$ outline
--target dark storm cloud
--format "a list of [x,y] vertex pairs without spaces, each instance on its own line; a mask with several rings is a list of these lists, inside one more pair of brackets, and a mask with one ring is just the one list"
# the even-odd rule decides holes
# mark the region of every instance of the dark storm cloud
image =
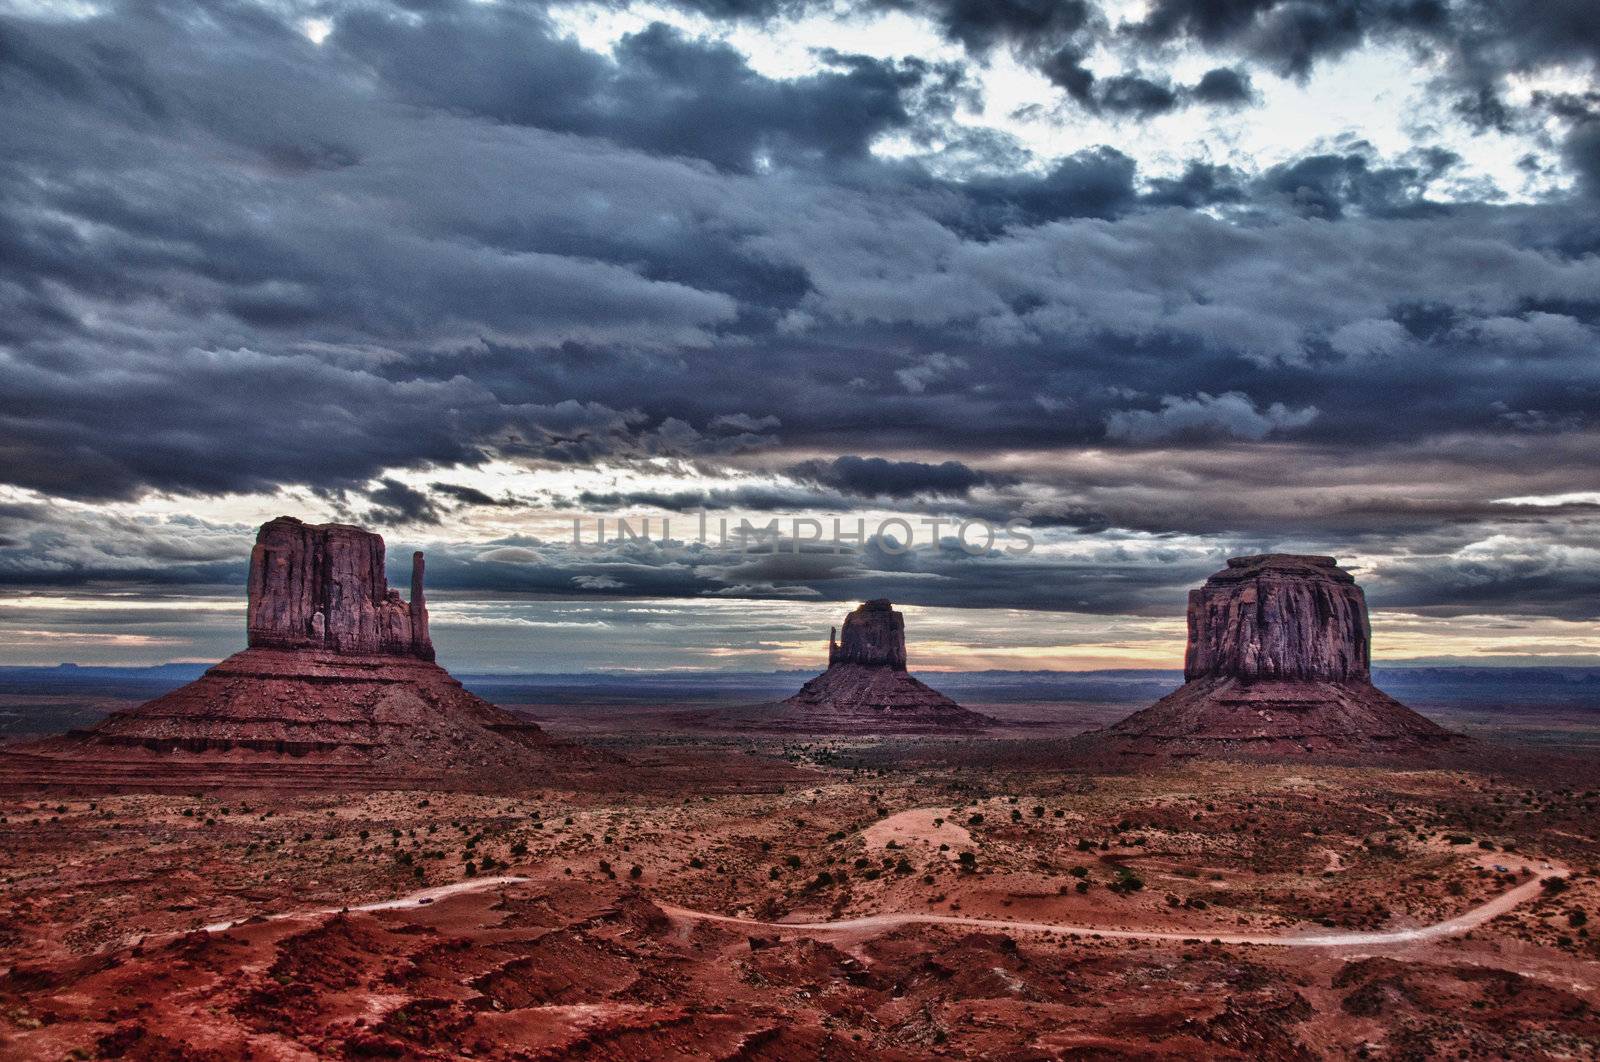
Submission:
[[510,496],[496,498],[481,490],[465,485],[440,482],[430,483],[430,490],[436,495],[440,495],[462,506],[489,507],[514,507],[525,503],[520,500]]
[[[994,505],[990,513],[896,505],[906,524],[879,525],[877,517],[864,518],[865,544],[810,527],[795,528],[786,514],[770,529],[763,515],[749,518],[749,549],[741,549],[744,515],[708,518],[703,539],[693,517],[672,520],[670,538],[659,513],[630,512],[631,538],[608,520],[603,535],[591,517],[577,535],[541,540],[523,536],[476,543],[443,540],[416,542],[391,531],[389,556],[403,559],[415,545],[428,550],[430,588],[476,593],[678,597],[720,596],[847,601],[885,595],[909,604],[1172,616],[1181,608],[1182,591],[1222,565],[1224,557],[1279,549],[1360,556],[1391,540],[1395,526],[1407,526],[1405,554],[1380,559],[1360,572],[1376,606],[1442,615],[1491,613],[1597,619],[1593,541],[1600,505],[1576,503],[1563,506],[1487,505],[1467,499],[1376,500],[1338,515],[1304,513],[1305,500],[1348,476],[1308,466],[1293,471],[1299,487],[1284,486],[1285,468],[1236,462],[1228,489],[1262,526],[1254,534],[1229,530],[1226,515],[1200,503],[1183,485],[1221,464],[1176,454],[1150,460],[1181,466],[1132,490],[1075,469],[1074,486],[1105,503],[1122,527],[1155,517],[1160,535],[1109,532],[1062,553],[1048,545],[1067,526],[1088,531],[1089,514],[1060,494],[1054,503],[1030,491],[1030,508]],[[119,585],[209,588],[241,586],[254,528],[179,518],[132,520],[82,512],[16,512],[0,520],[0,531],[23,542],[19,549],[0,548],[0,585],[50,587],[92,586],[114,596]],[[997,525],[1020,515],[1040,548],[1019,553],[1024,543],[1000,526],[987,553],[983,528],[973,524],[956,540],[957,519],[985,517]],[[1173,535],[1192,515],[1205,540]],[[1538,487],[1538,472],[1504,480]],[[858,530],[854,520],[840,517],[846,535]],[[799,512],[799,498],[781,508]]]
[[1191,90],[1193,97],[1204,103],[1221,106],[1238,106],[1252,102],[1255,94],[1248,74],[1232,68],[1220,67],[1206,72]]
[[[428,554],[430,588],[558,593],[586,592],[609,597],[737,596],[780,599],[803,598],[844,602],[885,595],[902,604],[955,604],[965,607],[1017,607],[1101,613],[1170,614],[1184,587],[1221,566],[1218,557],[1177,551],[1124,550],[1110,545],[1073,559],[1006,555],[1002,539],[991,553],[973,555],[948,536],[935,548],[925,528],[917,527],[912,551],[902,552],[906,543],[869,537],[865,546],[841,550],[828,543],[796,543],[785,535],[745,550],[721,543],[630,541],[574,550],[568,542],[546,542],[536,546],[434,546]],[[981,536],[972,532],[972,546],[981,546]]]
[[840,493],[814,490],[806,487],[746,485],[736,487],[709,489],[687,489],[674,491],[644,490],[614,492],[582,491],[573,500],[573,508],[604,512],[642,508],[660,509],[673,514],[700,510],[721,511],[741,510],[759,512],[814,510],[832,508],[843,510],[851,508],[852,499]]
[[1345,53],[1375,34],[1410,31],[1426,38],[1448,31],[1449,9],[1444,0],[1213,0],[1156,0],[1143,20],[1131,29],[1141,39],[1163,43],[1187,38],[1212,47],[1235,47],[1282,73],[1289,75],[1305,75],[1316,61]]
[[1078,32],[1100,19],[1098,7],[1087,0],[933,0],[928,8],[947,35],[974,50],[984,50],[1004,42],[1030,42]]
[[[1600,6],[1584,0],[1384,0],[1156,0],[1142,21],[1125,29],[1134,39],[1157,46],[1186,41],[1242,56],[1283,75],[1305,77],[1318,62],[1335,58],[1369,41],[1408,44],[1429,60],[1444,59],[1439,85],[1456,96],[1456,112],[1481,128],[1506,132],[1541,121],[1539,100],[1521,112],[1507,101],[1506,77],[1566,64],[1594,67],[1600,60]],[[1577,121],[1562,134],[1562,149],[1572,169],[1584,175],[1593,135],[1589,123]]]
[[363,521],[380,527],[404,523],[435,525],[441,523],[441,515],[430,495],[391,478],[386,478],[379,481],[376,487],[366,492],[366,500],[370,506],[360,515]]
[[0,530],[13,544],[0,547],[0,584],[15,586],[70,586],[119,583],[171,586],[242,585],[255,529],[217,524],[190,518],[130,519],[119,515],[40,505],[0,514]]
[[1100,80],[1097,104],[1106,111],[1149,117],[1173,110],[1178,106],[1180,96],[1170,83],[1154,81],[1137,75],[1118,75]]
[[1395,166],[1374,165],[1370,151],[1309,156],[1268,169],[1256,184],[1260,190],[1282,196],[1296,212],[1306,216],[1336,219],[1344,216],[1348,208],[1358,208],[1373,216],[1413,215],[1446,209],[1426,199],[1426,184],[1444,174],[1460,160],[1455,153],[1437,149],[1419,154],[1416,164]]
[[860,56],[829,54],[827,71],[790,81],[773,81],[754,72],[731,46],[692,39],[660,22],[622,39],[613,57],[603,57],[558,34],[538,8],[462,2],[437,4],[416,12],[362,8],[336,19],[327,44],[346,50],[373,69],[405,99],[500,121],[606,139],[662,154],[700,158],[727,169],[749,172],[761,162],[864,159],[869,144],[885,130],[910,125],[905,96],[939,71],[916,60],[897,65]]
[[1600,571],[1595,568],[1592,556],[1554,544],[1501,543],[1489,550],[1476,550],[1466,556],[1403,558],[1388,560],[1378,567],[1369,598],[1376,607],[1396,606],[1437,615],[1454,616],[1478,614],[1488,611],[1546,615],[1577,621],[1600,620]]
[[[1591,516],[1510,511],[1495,498],[1594,490],[1600,267],[1592,201],[1558,195],[1525,206],[1429,198],[1457,163],[1443,147],[1386,155],[1356,140],[1254,172],[1198,160],[1158,177],[1109,144],[1041,162],[997,131],[957,131],[948,117],[972,84],[965,67],[824,53],[814,74],[768,79],[726,45],[653,24],[600,55],[561,33],[540,7],[443,2],[400,9],[329,4],[320,47],[278,10],[230,4],[113,4],[88,19],[0,21],[0,450],[4,483],[60,501],[311,488],[364,520],[418,526],[524,503],[453,482],[453,467],[500,459],[537,469],[602,463],[696,471],[694,487],[570,489],[587,508],[850,511],[887,498],[911,513],[1027,519],[1098,541],[1075,560],[874,557],[801,574],[685,547],[570,555],[546,543],[506,543],[440,563],[447,584],[553,593],[863,595],[889,577],[897,599],[1095,609],[1145,608],[1234,549],[1378,547],[1388,535],[1427,539],[1428,557],[1453,557],[1487,535],[1575,539]],[[1504,72],[1593,56],[1590,6],[1552,5],[1547,26],[1525,5],[1362,3],[1157,3],[1141,26],[1119,31],[1092,5],[1024,3],[910,5],[979,56],[1009,47],[1052,77],[1073,103],[1132,124],[1181,107],[1249,104],[1254,70],[1300,72],[1382,31],[1444,52],[1448,92],[1495,88]],[[16,583],[232,579],[249,530],[96,521],[69,508],[0,515],[0,579]],[[1396,573],[1393,602],[1517,609],[1582,610],[1581,559],[1531,568],[1507,552],[1483,563],[1524,574],[1460,579],[1449,602]],[[1539,153],[1600,193],[1593,101],[1547,95],[1504,119],[1518,129],[1535,113],[1564,123]],[[1161,50],[1198,43],[1212,69],[1192,85],[1161,79]],[[1202,561],[1127,544],[1127,537],[1217,536]],[[1104,43],[1132,49],[1120,71],[1095,78],[1088,59]],[[777,7],[709,3],[712,17],[771,18]],[[911,158],[879,158],[870,146],[885,134],[912,148]]]
[[976,486],[996,482],[999,477],[974,469],[958,461],[946,461],[938,464],[910,461],[893,461],[882,458],[845,455],[830,462],[812,461],[790,467],[786,472],[795,478],[864,497],[906,498],[916,495],[965,496]]
[[1087,54],[1079,45],[1067,44],[1047,55],[1037,64],[1040,71],[1054,84],[1066,91],[1069,97],[1092,112],[1148,119],[1193,104],[1238,108],[1255,100],[1248,74],[1227,68],[1217,68],[1209,71],[1193,86],[1178,85],[1166,78],[1151,78],[1130,72],[1100,78],[1085,65]]
[[1195,161],[1189,163],[1178,178],[1153,178],[1144,201],[1155,206],[1175,206],[1189,209],[1222,204],[1237,204],[1245,201],[1248,194],[1246,178],[1231,167]]
[[1062,157],[1043,176],[1015,175],[976,177],[965,183],[947,221],[977,233],[996,233],[1016,225],[1033,225],[1065,218],[1082,217],[1110,218],[1129,211],[1139,202],[1135,186],[1136,165],[1131,158],[1112,148],[1103,146]]

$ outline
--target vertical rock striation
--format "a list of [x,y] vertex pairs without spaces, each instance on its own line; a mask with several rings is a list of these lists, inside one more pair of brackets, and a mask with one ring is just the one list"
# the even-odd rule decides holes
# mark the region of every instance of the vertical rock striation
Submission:
[[1368,680],[1370,676],[1368,615],[1364,594],[1350,574],[1338,568],[1333,557],[1269,554],[1230,559],[1227,568],[1208,578],[1203,586],[1189,592],[1188,613],[1189,638],[1185,662],[1185,680],[1214,676],[1246,678]]
[[411,603],[387,586],[384,541],[380,535],[350,525],[334,524],[310,525],[292,517],[280,517],[262,525],[252,551],[247,594],[247,644],[252,648],[298,649],[315,648],[347,655],[404,655],[426,660],[434,659],[423,592],[423,554],[413,554]]
[[1364,594],[1351,575],[1329,557],[1269,554],[1237,558],[1189,594],[1185,685],[1148,708],[1082,740],[1096,753],[1129,756],[1365,754],[1380,753],[1408,755],[1468,743],[1379,691],[1370,681],[1370,625]]
[[893,609],[887,599],[876,599],[864,603],[847,615],[842,628],[842,637],[836,647],[830,647],[829,665],[851,663],[869,666],[887,666],[902,671],[906,669],[905,631],[903,614]]

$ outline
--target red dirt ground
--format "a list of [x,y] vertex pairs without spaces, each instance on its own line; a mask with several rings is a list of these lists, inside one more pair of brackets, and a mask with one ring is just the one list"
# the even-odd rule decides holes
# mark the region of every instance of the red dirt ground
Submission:
[[[898,746],[615,735],[610,749],[651,764],[602,787],[537,786],[480,794],[418,789],[349,794],[270,790],[145,794],[41,792],[0,799],[0,1057],[173,1059],[454,1058],[1247,1058],[1594,1057],[1600,1049],[1600,950],[1586,920],[1600,902],[1599,794],[1568,780],[1541,784],[1475,771],[1193,764],[1142,775],[993,770],[897,754]],[[1485,923],[1422,940],[1400,938],[1511,894],[1515,902]],[[1378,934],[1365,942],[1290,946],[1222,941]],[[428,902],[368,911],[342,909],[443,888]],[[910,922],[883,915],[975,919],[984,924]],[[1162,933],[1162,939],[1118,939],[1111,932]]]

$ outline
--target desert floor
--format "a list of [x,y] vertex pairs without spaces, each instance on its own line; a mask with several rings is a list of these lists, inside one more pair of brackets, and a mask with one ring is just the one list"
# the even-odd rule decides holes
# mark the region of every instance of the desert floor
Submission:
[[19,1058],[681,1058],[1440,1057],[1579,1058],[1600,1055],[1600,945],[1587,922],[1600,905],[1600,791],[1570,771],[1191,763],[1118,773],[1051,766],[1047,739],[1028,757],[1011,756],[1017,735],[949,740],[810,739],[643,728],[626,712],[610,731],[594,711],[540,710],[551,733],[600,742],[627,764],[579,789],[550,778],[501,779],[498,791],[22,793],[0,798],[0,1056]]

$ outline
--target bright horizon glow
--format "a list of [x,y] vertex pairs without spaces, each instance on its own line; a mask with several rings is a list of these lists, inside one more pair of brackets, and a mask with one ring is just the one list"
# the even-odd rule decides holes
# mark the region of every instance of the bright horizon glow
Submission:
[[[827,633],[853,605],[843,602],[718,599],[489,599],[452,591],[430,592],[434,636],[442,663],[462,673],[762,672],[819,669],[824,666]],[[53,666],[63,662],[95,666],[145,666],[188,661],[211,662],[244,648],[244,601],[217,593],[140,601],[75,593],[0,595],[0,651],[8,666]],[[966,609],[897,605],[906,615],[911,669],[930,673],[998,670],[1078,672],[1117,669],[1181,670],[1186,637],[1182,614],[1171,617],[1103,616],[1004,609]],[[1434,617],[1378,610],[1373,613],[1375,666],[1500,665],[1600,666],[1600,632],[1591,624],[1550,619],[1489,616]],[[136,624],[140,630],[86,630],[78,626],[89,613],[110,610],[109,624]]]

